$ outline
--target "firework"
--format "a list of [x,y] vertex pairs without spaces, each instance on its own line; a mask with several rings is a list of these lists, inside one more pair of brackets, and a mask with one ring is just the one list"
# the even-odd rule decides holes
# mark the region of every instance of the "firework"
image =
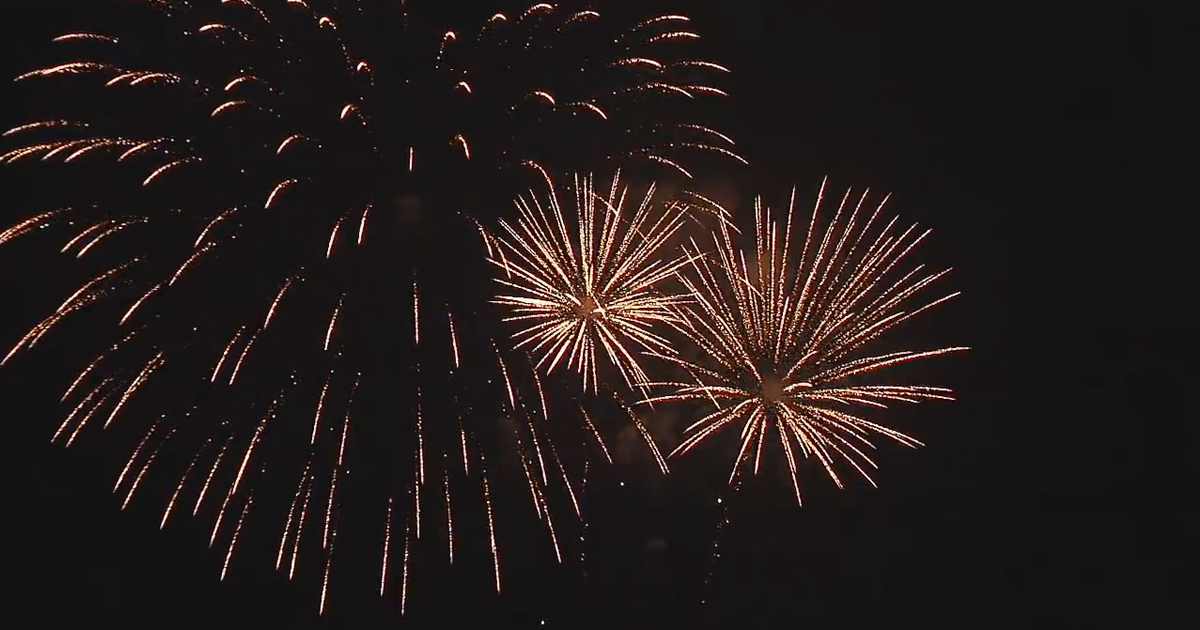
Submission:
[[[324,608],[337,541],[358,532],[380,539],[382,589],[407,602],[409,558],[419,541],[431,539],[429,519],[442,515],[442,550],[452,562],[468,544],[455,539],[464,498],[474,497],[497,590],[501,582],[495,528],[501,464],[512,464],[559,555],[549,492],[565,493],[578,513],[575,478],[587,464],[558,454],[539,377],[522,356],[497,343],[481,286],[489,276],[480,234],[495,224],[496,198],[509,198],[500,169],[523,169],[536,177],[595,162],[642,163],[688,174],[683,164],[697,156],[733,157],[727,137],[691,120],[688,105],[723,93],[706,80],[725,68],[687,55],[685,42],[695,38],[684,16],[668,15],[615,29],[595,11],[568,12],[540,3],[517,15],[495,15],[470,33],[436,28],[402,1],[143,0],[112,7],[113,31],[68,33],[54,40],[63,58],[16,80],[46,96],[45,117],[4,133],[13,146],[0,159],[25,172],[45,206],[0,233],[0,244],[28,235],[63,235],[62,251],[95,270],[2,358],[5,364],[80,313],[117,327],[92,326],[77,347],[98,347],[62,396],[71,409],[54,436],[68,444],[96,424],[130,432],[136,445],[117,484],[126,504],[154,478],[165,479],[163,525],[182,510],[213,515],[210,542],[227,541],[222,575],[264,524],[279,543],[270,549],[278,567],[292,577],[313,553]],[[278,514],[268,512],[275,496],[290,498]],[[591,420],[583,418],[572,424],[593,435]]]
[[911,447],[921,444],[915,439],[866,418],[862,409],[885,409],[889,403],[952,399],[950,389],[906,384],[863,384],[890,367],[966,349],[957,347],[920,351],[873,352],[880,339],[895,327],[955,297],[957,293],[927,301],[921,298],[925,289],[949,272],[927,273],[923,266],[906,266],[910,252],[930,233],[913,226],[900,230],[895,219],[881,219],[884,202],[870,210],[865,191],[854,201],[848,189],[826,229],[818,229],[818,212],[824,192],[824,182],[807,229],[801,236],[793,224],[795,195],[782,226],[758,200],[755,211],[755,247],[740,249],[733,231],[722,223],[715,239],[716,253],[699,259],[680,278],[695,298],[679,327],[707,358],[696,362],[664,355],[690,375],[691,381],[664,383],[672,391],[647,401],[701,401],[717,407],[685,430],[685,438],[671,455],[681,455],[726,428],[739,427],[741,438],[730,479],[732,484],[746,468],[759,471],[765,444],[772,434],[779,438],[798,503],[802,499],[797,460],[814,457],[839,488],[844,484],[834,464],[842,461],[871,483],[870,437],[881,436]]
[[650,381],[639,362],[638,354],[677,354],[669,341],[656,332],[656,327],[678,326],[677,309],[687,297],[662,291],[662,285],[690,261],[686,254],[666,259],[662,251],[684,224],[689,208],[680,202],[669,202],[656,214],[653,185],[630,212],[629,190],[615,177],[608,192],[598,192],[591,177],[576,177],[567,195],[575,205],[574,217],[567,215],[553,186],[543,199],[532,195],[518,199],[520,218],[513,224],[503,220],[491,262],[503,273],[497,280],[505,292],[494,301],[511,309],[506,320],[519,326],[513,337],[517,348],[529,346],[540,367],[551,373],[560,363],[582,374],[584,386],[597,390],[597,352],[615,366],[628,386],[643,386]]

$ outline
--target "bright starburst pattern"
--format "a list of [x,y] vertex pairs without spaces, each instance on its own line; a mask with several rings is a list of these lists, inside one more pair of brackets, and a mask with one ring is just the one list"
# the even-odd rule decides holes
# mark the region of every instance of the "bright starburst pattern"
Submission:
[[692,205],[677,201],[655,203],[655,186],[649,187],[640,201],[630,204],[628,188],[616,176],[607,191],[597,191],[592,176],[576,176],[572,185],[561,191],[575,212],[564,211],[561,197],[552,185],[544,196],[522,196],[517,202],[520,214],[516,222],[503,221],[490,261],[500,270],[501,294],[494,300],[512,312],[505,320],[519,325],[513,337],[517,347],[529,347],[539,367],[550,373],[563,364],[582,375],[584,387],[596,391],[598,380],[598,355],[617,368],[627,387],[643,387],[650,381],[638,358],[647,353],[676,355],[673,345],[655,329],[678,326],[677,310],[688,298],[662,289],[664,284],[690,261],[687,255],[666,256],[664,250],[684,225]]
[[[133,450],[116,481],[125,506],[138,494],[161,494],[163,526],[182,510],[212,518],[210,545],[226,542],[222,576],[239,549],[269,547],[274,564],[291,577],[308,566],[320,585],[323,612],[331,576],[356,563],[333,563],[339,539],[377,540],[381,591],[407,601],[410,559],[421,542],[454,561],[470,549],[482,548],[499,590],[501,574],[495,522],[501,496],[527,497],[561,558],[552,503],[579,514],[578,488],[591,455],[567,456],[584,438],[554,439],[571,426],[608,455],[592,419],[550,423],[543,384],[523,354],[513,352],[486,310],[490,273],[480,235],[494,229],[511,181],[548,178],[556,170],[634,163],[690,176],[684,165],[702,156],[734,157],[727,137],[693,120],[690,105],[724,93],[707,80],[727,69],[687,53],[695,34],[684,15],[665,15],[628,25],[541,2],[516,15],[495,14],[476,30],[446,30],[437,11],[459,17],[454,3],[383,0],[135,0],[94,6],[103,29],[56,37],[52,63],[17,77],[41,118],[8,130],[0,158],[43,204],[0,233],[0,245],[30,235],[57,237],[85,275],[68,279],[67,298],[19,339],[2,361],[74,329],[71,351],[91,354],[62,396],[70,409],[53,438],[68,444],[101,425]],[[518,492],[502,492],[501,467],[513,469]],[[78,314],[93,324],[81,332],[69,324]],[[479,531],[480,539],[458,541],[462,531]]]
[[806,231],[794,230],[794,190],[786,221],[775,221],[759,200],[755,206],[755,247],[740,248],[734,231],[722,224],[715,238],[716,252],[699,259],[680,277],[695,299],[681,323],[686,336],[706,357],[698,362],[664,355],[692,377],[687,381],[661,384],[672,390],[646,402],[701,401],[717,407],[689,427],[673,455],[683,454],[727,428],[738,427],[741,438],[730,479],[732,484],[746,468],[759,472],[765,443],[775,435],[786,459],[797,501],[802,501],[798,460],[815,458],[839,488],[844,484],[835,464],[842,461],[871,483],[873,436],[881,436],[915,448],[919,441],[867,418],[863,408],[886,409],[888,404],[953,399],[946,388],[904,384],[864,384],[894,366],[964,350],[961,346],[919,351],[872,351],[890,330],[955,297],[957,293],[926,301],[921,298],[927,288],[950,271],[928,273],[922,265],[907,266],[909,254],[930,233],[913,226],[899,230],[896,219],[883,219],[883,202],[870,209],[865,191],[855,200],[848,189],[826,229],[818,228],[818,215],[824,192],[824,182]]

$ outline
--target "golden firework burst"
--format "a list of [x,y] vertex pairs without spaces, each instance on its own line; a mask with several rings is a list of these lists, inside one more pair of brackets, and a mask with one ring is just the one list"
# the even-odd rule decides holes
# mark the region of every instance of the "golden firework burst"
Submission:
[[643,387],[650,381],[640,362],[645,354],[675,356],[673,345],[658,329],[679,326],[678,309],[688,297],[663,291],[661,286],[691,261],[689,255],[663,256],[667,245],[683,226],[692,205],[682,202],[655,203],[653,185],[636,205],[629,203],[630,192],[616,176],[607,192],[598,192],[591,176],[575,176],[570,192],[575,206],[572,218],[567,216],[552,183],[543,197],[531,194],[518,200],[519,217],[515,223],[501,222],[501,233],[493,239],[491,260],[503,273],[497,280],[506,291],[493,300],[511,311],[505,320],[520,325],[513,336],[518,348],[529,346],[539,368],[550,372],[562,364],[582,374],[584,386],[596,390],[601,357],[614,366],[629,387]]
[[847,190],[832,220],[823,231],[817,223],[825,186],[823,182],[808,228],[798,244],[793,229],[795,190],[786,219],[780,225],[758,199],[755,205],[755,248],[740,249],[734,231],[723,223],[714,235],[716,251],[709,256],[689,255],[690,270],[679,273],[682,281],[694,298],[675,324],[702,352],[703,360],[694,362],[675,356],[661,355],[691,374],[690,382],[659,383],[671,390],[643,402],[709,401],[717,408],[690,426],[672,456],[683,454],[722,429],[741,425],[741,444],[730,478],[731,483],[750,461],[758,473],[764,445],[772,431],[778,435],[799,503],[801,494],[797,465],[799,458],[816,458],[838,487],[843,487],[834,460],[843,460],[874,485],[866,469],[876,465],[866,452],[874,447],[869,438],[880,435],[909,446],[921,445],[916,439],[865,418],[861,408],[886,408],[889,403],[953,399],[949,389],[919,385],[861,384],[884,368],[966,349],[954,346],[931,350],[878,353],[871,348],[886,332],[959,294],[954,293],[927,302],[918,296],[950,270],[928,274],[920,264],[904,271],[909,254],[930,233],[913,226],[900,230],[895,219],[880,218],[885,200],[869,210],[865,191],[855,201]]

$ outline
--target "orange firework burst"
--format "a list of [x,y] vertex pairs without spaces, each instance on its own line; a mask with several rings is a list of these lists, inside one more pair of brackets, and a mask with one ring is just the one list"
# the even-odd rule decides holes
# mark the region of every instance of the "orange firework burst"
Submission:
[[883,202],[870,211],[864,208],[866,192],[853,203],[848,189],[828,227],[822,232],[816,223],[824,189],[824,182],[802,243],[793,242],[794,192],[786,221],[781,225],[756,201],[756,248],[740,249],[731,230],[723,224],[714,239],[717,250],[714,256],[693,259],[692,272],[679,275],[695,298],[679,327],[707,358],[702,364],[664,355],[689,373],[693,382],[661,383],[673,391],[644,401],[711,401],[717,408],[686,429],[686,438],[671,455],[683,454],[727,426],[741,425],[741,446],[730,477],[731,483],[750,461],[758,473],[764,444],[772,430],[778,434],[798,503],[802,499],[796,461],[801,457],[817,459],[838,487],[843,486],[833,461],[843,460],[874,485],[864,466],[876,467],[866,452],[873,448],[871,437],[879,434],[910,447],[920,446],[918,440],[864,418],[859,408],[886,408],[888,403],[952,399],[949,389],[914,385],[860,384],[861,379],[890,366],[962,350],[959,346],[922,351],[872,352],[871,346],[891,329],[959,294],[955,293],[927,302],[916,297],[950,270],[927,274],[921,265],[903,271],[908,254],[930,233],[912,226],[900,231],[894,218],[878,229]]
[[682,202],[654,203],[654,186],[650,186],[634,211],[630,212],[629,191],[616,176],[606,196],[596,191],[593,178],[575,176],[573,190],[576,217],[567,218],[552,183],[544,200],[533,195],[518,200],[519,220],[514,224],[501,222],[503,234],[495,238],[491,261],[505,273],[497,282],[510,292],[496,297],[495,302],[512,310],[506,320],[521,325],[514,336],[518,348],[528,346],[538,358],[537,367],[552,371],[562,363],[582,374],[584,386],[597,389],[598,352],[615,366],[628,386],[645,386],[649,381],[637,354],[677,354],[669,341],[654,331],[655,326],[679,326],[678,309],[688,298],[661,291],[658,287],[690,262],[689,256],[661,257],[666,244],[682,227],[690,207]]
[[[264,546],[288,578],[319,580],[322,613],[332,584],[364,563],[343,559],[364,541],[378,542],[380,596],[395,593],[404,613],[419,543],[455,563],[473,546],[481,551],[497,592],[502,584],[499,520],[519,517],[506,499],[528,496],[558,560],[573,540],[564,530],[582,520],[581,497],[590,463],[612,462],[596,422],[556,398],[524,355],[497,341],[502,323],[482,315],[478,286],[493,279],[475,228],[493,229],[523,178],[617,163],[688,176],[698,158],[742,161],[728,136],[704,124],[701,111],[729,69],[698,56],[687,42],[699,39],[685,15],[663,14],[636,22],[537,1],[513,14],[495,13],[471,30],[445,30],[468,16],[448,3],[387,0],[134,0],[95,3],[98,31],[57,36],[48,62],[15,78],[47,99],[37,118],[0,132],[0,166],[19,170],[12,182],[34,206],[0,228],[0,247],[19,239],[62,239],[53,249],[73,257],[84,276],[63,302],[0,352],[0,368],[59,333],[78,317],[93,323],[68,345],[83,358],[61,399],[67,406],[53,439],[69,445],[105,430],[111,442],[131,444],[117,486],[123,502],[162,500],[161,527],[189,512],[211,524],[208,543],[226,548],[222,577],[246,552]],[[549,408],[579,420],[550,423]]]

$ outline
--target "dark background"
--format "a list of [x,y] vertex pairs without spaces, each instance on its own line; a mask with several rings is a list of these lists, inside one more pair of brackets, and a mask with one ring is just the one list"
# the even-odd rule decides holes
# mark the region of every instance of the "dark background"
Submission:
[[[1151,371],[1152,328],[1134,324],[1159,287],[1143,273],[1154,245],[1144,237],[1134,183],[1139,162],[1133,108],[1143,90],[1147,18],[1091,5],[1069,8],[1008,2],[688,1],[711,56],[734,68],[725,124],[756,169],[730,178],[744,198],[758,191],[781,202],[794,181],[808,197],[826,173],[838,190],[851,184],[894,193],[893,210],[936,230],[927,261],[956,268],[951,282],[965,296],[930,325],[930,339],[973,346],[973,352],[927,369],[960,392],[960,401],[916,410],[907,424],[929,447],[913,452],[885,448],[879,491],[856,484],[840,494],[817,486],[798,510],[784,488],[763,485],[740,496],[705,608],[698,607],[708,545],[719,513],[704,494],[683,492],[678,500],[638,483],[597,526],[611,530],[589,589],[546,589],[535,579],[496,599],[484,589],[442,587],[417,590],[413,616],[399,623],[391,601],[372,607],[341,605],[317,619],[314,591],[247,563],[218,583],[221,557],[185,527],[160,532],[145,514],[121,513],[99,445],[81,453],[50,446],[56,388],[29,381],[17,369],[0,373],[7,474],[4,626],[15,628],[201,628],[219,624],[285,627],[423,627],[443,619],[473,619],[507,627],[578,627],[620,622],[631,627],[818,623],[841,627],[881,621],[974,627],[1013,622],[1037,626],[1155,619],[1166,596],[1152,523],[1173,511],[1142,481],[1142,435],[1153,411],[1134,402],[1134,383]],[[25,69],[25,46],[49,38],[60,1],[5,7],[2,71],[9,76]],[[570,571],[546,572],[545,586],[578,579]],[[5,258],[0,284],[18,271]],[[4,320],[5,347],[18,332]],[[0,319],[10,308],[0,292]]]

